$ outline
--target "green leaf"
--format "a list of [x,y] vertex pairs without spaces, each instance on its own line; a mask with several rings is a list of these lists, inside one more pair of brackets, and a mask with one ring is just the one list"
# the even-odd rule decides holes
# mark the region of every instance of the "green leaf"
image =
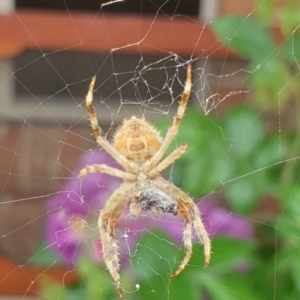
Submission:
[[298,218],[298,219],[300,223],[300,207],[299,203],[300,195],[300,186],[298,185],[296,185],[291,188],[285,190],[289,192],[287,194],[286,192],[285,203],[286,205],[285,210],[288,214],[290,216],[294,216]]
[[264,300],[265,298],[261,294],[257,288],[256,290],[252,283],[249,279],[249,275],[247,276],[240,274],[236,272],[224,277],[208,280],[210,279],[204,281],[205,289],[210,296],[215,300]]
[[[191,156],[186,160],[182,167],[181,172],[181,186],[183,190],[188,191],[191,196],[194,197],[205,195],[210,193],[214,190],[218,189],[221,183],[231,178],[234,174],[234,163],[229,165],[225,151],[227,149],[220,142],[220,145],[216,145],[215,149],[211,151],[203,150],[199,155]],[[219,148],[224,147],[221,149]]]
[[212,239],[212,245],[213,253],[210,266],[203,270],[202,245],[193,245],[193,255],[189,264],[191,266],[197,266],[198,281],[204,291],[215,300],[244,299],[264,299],[252,297],[253,293],[253,281],[249,280],[249,273],[239,273],[238,268],[241,262],[248,262],[251,267],[253,259],[254,251],[254,246],[252,241],[246,241],[224,236],[220,236]]
[[251,258],[254,248],[253,242],[251,241],[235,239],[235,238],[224,236],[217,236],[212,241],[212,246],[213,252],[211,264],[206,270],[210,271],[211,268],[213,272],[219,271],[217,272],[222,273],[226,273],[231,272],[236,269],[236,268],[241,261],[247,261],[251,262],[252,258]]
[[82,287],[85,293],[87,299],[92,300],[107,299],[114,296],[117,297],[117,293],[112,279],[109,274],[104,265],[98,265],[93,262],[87,257],[82,257],[77,264],[77,269],[83,280]]
[[[300,195],[300,185],[285,186],[279,190],[279,196],[282,200],[282,205],[285,213],[281,215],[278,221],[277,226],[279,230],[280,228],[279,234],[286,240],[299,241],[299,247],[300,249],[300,234],[299,230],[300,226],[300,207],[299,203]],[[299,237],[299,238],[295,239],[295,237]]]
[[[300,261],[299,256],[294,254],[294,256],[292,261],[293,263],[291,265],[292,277],[294,281],[295,287],[297,290],[299,294],[300,292],[300,280],[299,282],[300,274]],[[294,249],[297,250],[297,254],[300,249],[298,248],[299,249]]]
[[274,42],[268,29],[258,22],[248,17],[246,18],[238,16],[225,16],[217,19],[213,22],[212,27],[215,32],[220,39],[234,49],[241,55],[257,62],[260,62],[270,55],[276,47]]
[[[204,114],[192,107],[187,110],[185,115],[179,128],[178,133],[165,156],[184,142],[188,144],[188,148],[186,153],[180,159],[184,158],[189,155],[200,155],[204,151],[210,151],[214,144],[215,143],[223,142],[222,132],[217,124],[218,122],[214,119],[212,117],[204,116]],[[164,137],[168,129],[172,124],[171,122],[161,121],[156,124],[157,129],[160,131],[162,136]]]
[[209,174],[208,170],[209,170],[210,157],[202,153],[202,155],[196,156],[191,157],[192,159],[186,161],[183,167],[181,175],[181,181],[182,181],[181,185],[182,189],[188,192],[193,196],[197,196],[209,193],[211,191],[212,187],[209,181]]
[[[299,239],[295,239],[295,236],[292,236],[289,243],[289,241],[285,241],[284,247],[279,248],[279,252],[276,255],[276,263],[277,277],[279,284],[278,290],[288,290],[288,292],[297,293],[299,296],[300,290],[300,283],[299,279],[300,273],[300,261],[299,256],[300,246]],[[296,298],[288,298],[291,299],[298,299]],[[284,295],[288,293],[283,292]],[[269,275],[272,276],[272,274]]]
[[169,286],[170,295],[169,299],[176,300],[188,299],[189,300],[198,300],[202,299],[201,296],[201,287],[198,283],[199,274],[194,272],[190,272],[186,269],[178,276],[170,279],[170,288]]
[[263,143],[260,146],[254,154],[254,162],[255,166],[257,169],[267,167],[278,162],[284,158],[287,152],[288,146],[285,138],[279,134],[276,133],[271,135],[264,139]]
[[[80,300],[85,299],[85,292],[83,287],[82,286],[78,286],[75,288],[71,288],[67,289],[66,296],[65,295],[65,300]],[[58,299],[63,300],[60,298],[56,298],[56,300]]]
[[231,148],[232,154],[244,157],[249,155],[258,145],[263,139],[265,134],[264,131],[264,126],[258,115],[248,108],[244,106],[242,107],[237,107],[229,111],[226,116],[224,122],[224,132],[225,136],[229,142],[232,146]]
[[[188,144],[187,152],[173,165],[171,175],[175,184],[193,196],[205,195],[218,187],[221,181],[224,181],[232,175],[232,170],[231,165],[227,164],[228,150],[226,142],[225,142],[219,122],[210,117],[205,116],[194,108],[190,108],[187,112],[185,117],[182,122],[174,143],[170,147],[169,152],[183,142]],[[159,123],[159,129],[165,133],[169,125],[161,123]]]
[[284,43],[282,51],[283,56],[286,60],[287,62],[291,61],[296,60],[297,63],[300,64],[300,31],[298,28],[298,32],[291,35],[289,37],[285,43]]
[[237,178],[230,182],[226,183],[225,187],[225,191],[226,197],[232,208],[237,212],[241,214],[247,214],[253,210],[258,202],[263,191],[265,181],[262,174],[257,173],[250,175],[250,174],[243,177]]
[[169,299],[170,274],[174,271],[175,264],[177,263],[177,255],[178,253],[176,248],[169,238],[165,233],[158,231],[154,231],[150,233],[143,235],[137,244],[136,250],[132,259],[132,266],[135,275],[138,279],[140,288],[138,292],[142,295],[141,299]]
[[252,72],[250,78],[251,82],[256,89],[256,97],[258,102],[265,105],[269,105],[273,106],[278,110],[278,102],[287,100],[290,93],[290,84],[288,84],[291,80],[289,73],[290,72],[285,64],[276,57],[270,57],[260,63],[258,68],[255,62],[252,63],[250,69],[255,71]]

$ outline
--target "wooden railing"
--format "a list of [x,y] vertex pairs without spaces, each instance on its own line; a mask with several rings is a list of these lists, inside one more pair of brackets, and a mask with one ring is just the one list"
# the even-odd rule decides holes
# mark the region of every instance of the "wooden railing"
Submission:
[[17,10],[11,14],[0,16],[0,58],[14,56],[26,49],[39,49],[43,51],[52,51],[65,49],[79,51],[108,52],[115,49],[129,53],[155,54],[174,53],[182,56],[195,57],[199,56],[226,57],[235,57],[232,53],[217,40],[208,25],[196,19],[192,19],[181,16],[171,19],[164,17],[129,15],[120,15],[81,13],[76,12],[66,13],[51,11]]

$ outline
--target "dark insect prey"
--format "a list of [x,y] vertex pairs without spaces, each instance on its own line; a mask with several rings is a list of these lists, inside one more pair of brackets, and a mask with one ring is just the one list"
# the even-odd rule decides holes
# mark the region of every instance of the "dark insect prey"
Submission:
[[141,190],[138,197],[136,201],[136,205],[140,207],[142,210],[146,211],[150,211],[157,217],[162,213],[172,213],[173,215],[177,215],[177,204],[175,200],[171,197],[165,193],[158,189],[152,188],[148,188]]

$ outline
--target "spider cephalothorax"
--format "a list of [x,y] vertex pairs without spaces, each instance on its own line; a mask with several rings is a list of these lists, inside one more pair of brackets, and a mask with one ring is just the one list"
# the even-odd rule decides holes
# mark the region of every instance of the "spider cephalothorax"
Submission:
[[129,160],[136,162],[138,165],[142,165],[145,161],[150,159],[157,151],[161,145],[161,138],[159,134],[152,126],[142,119],[137,118],[134,116],[129,119],[130,120],[125,120],[123,124],[117,132],[114,137],[113,143],[114,147],[118,152]]
[[177,113],[164,139],[162,139],[156,130],[148,123],[142,119],[132,117],[124,122],[116,133],[112,145],[101,133],[92,103],[93,90],[96,77],[92,79],[86,99],[86,106],[89,114],[93,132],[98,144],[107,152],[123,167],[124,171],[103,164],[86,166],[79,174],[80,178],[91,172],[102,172],[123,179],[123,183],[109,198],[100,213],[98,224],[102,243],[104,260],[109,271],[116,285],[120,299],[124,299],[120,281],[119,270],[118,248],[114,230],[120,216],[128,201],[131,201],[130,210],[132,214],[139,214],[141,210],[149,210],[157,217],[162,213],[180,214],[185,220],[183,239],[185,254],[183,260],[177,269],[171,276],[177,276],[185,267],[189,261],[192,253],[192,225],[194,225],[195,231],[200,241],[204,245],[205,266],[209,265],[211,247],[210,240],[202,222],[199,210],[191,198],[185,193],[168,181],[161,177],[160,173],[182,155],[187,149],[185,142],[163,159],[163,155],[175,137],[182,119],[189,99],[191,88],[191,66],[188,65],[186,82]]

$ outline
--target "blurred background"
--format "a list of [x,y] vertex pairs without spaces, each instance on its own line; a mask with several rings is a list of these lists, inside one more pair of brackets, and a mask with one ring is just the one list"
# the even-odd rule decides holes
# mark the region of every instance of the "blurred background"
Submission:
[[89,175],[81,181],[76,176],[86,164],[101,163],[116,166],[115,162],[98,147],[92,137],[84,102],[91,77],[97,75],[94,102],[99,122],[105,136],[110,140],[123,119],[136,115],[145,118],[155,125],[164,136],[176,112],[185,81],[187,64],[192,64],[193,86],[190,104],[177,136],[168,153],[184,141],[190,146],[188,152],[164,173],[165,177],[193,197],[202,213],[203,220],[212,240],[213,250],[211,266],[203,270],[202,246],[195,240],[191,262],[178,278],[170,279],[169,275],[182,260],[182,219],[167,215],[156,218],[148,212],[134,218],[126,209],[118,226],[117,237],[120,242],[121,279],[127,299],[299,299],[300,289],[299,179],[300,127],[299,116],[300,32],[300,3],[291,0],[237,1],[228,0],[220,1],[196,0],[182,1],[138,0],[116,1],[44,0],[2,0],[0,4],[0,258],[0,299],[118,299],[113,282],[104,267],[97,225],[98,213],[111,193],[119,186],[120,181],[101,174]]

